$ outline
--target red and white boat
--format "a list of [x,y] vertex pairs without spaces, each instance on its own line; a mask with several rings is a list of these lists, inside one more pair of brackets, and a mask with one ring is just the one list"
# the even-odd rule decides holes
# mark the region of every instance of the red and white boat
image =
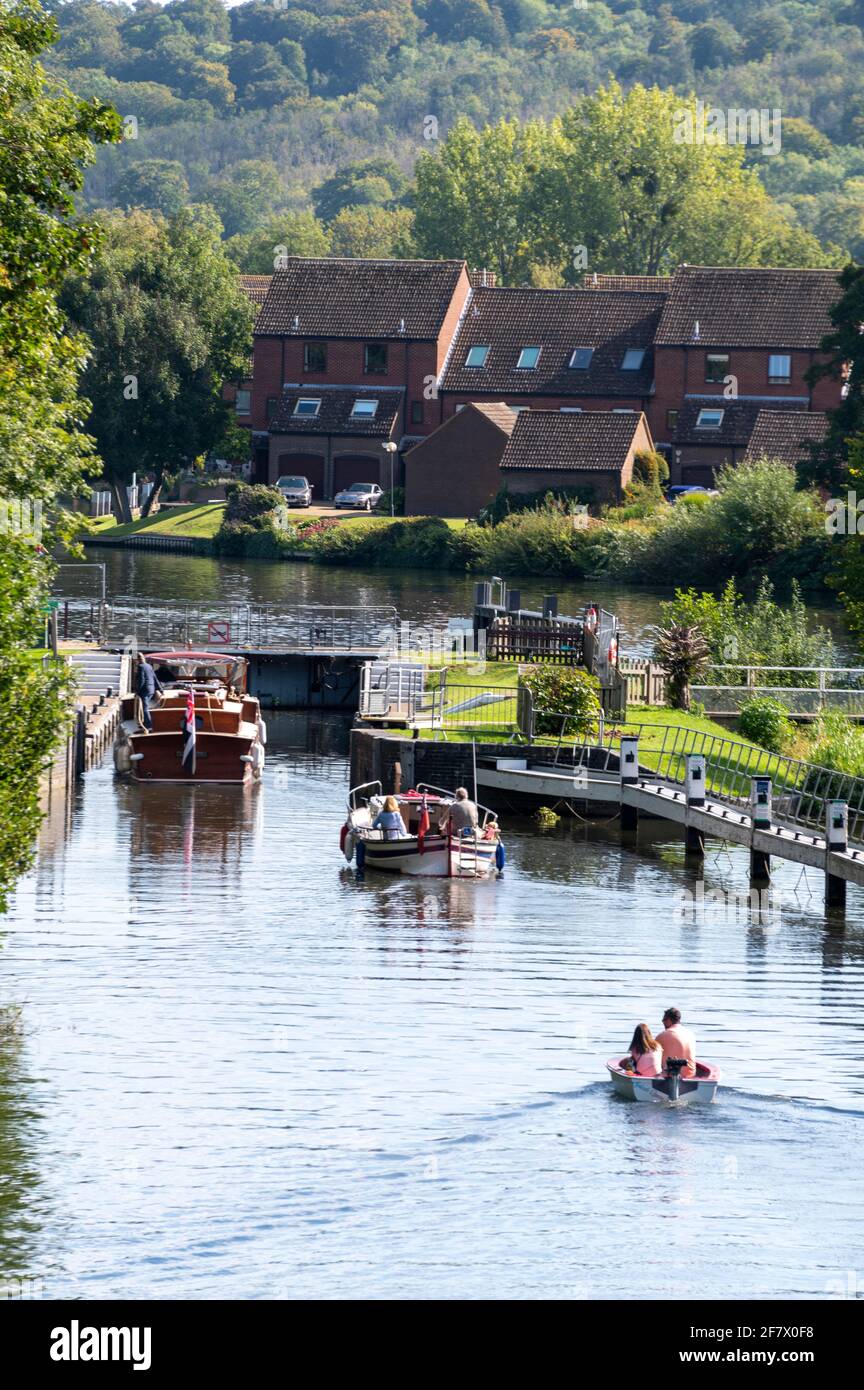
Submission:
[[[208,782],[246,784],[259,779],[265,762],[266,729],[257,699],[247,693],[248,664],[243,658],[222,654],[181,650],[150,653],[148,658],[164,688],[161,698],[150,706],[152,730],[144,728],[140,698],[131,695],[122,702],[120,727],[114,754],[116,771],[130,774],[135,780],[151,782]],[[190,725],[194,724],[194,735],[190,738]]]
[[641,1076],[624,1067],[625,1058],[612,1058],[606,1064],[610,1078],[617,1093],[631,1100],[646,1102],[664,1101],[680,1104],[710,1104],[714,1102],[720,1079],[720,1069],[712,1064],[696,1062],[696,1077],[681,1076],[681,1072],[686,1063],[677,1059],[671,1059],[665,1073],[660,1076]]
[[347,819],[341,830],[340,845],[349,864],[355,858],[358,871],[374,869],[420,876],[476,879],[490,877],[504,869],[504,852],[495,815],[487,808],[478,805],[479,823],[474,833],[458,835],[438,827],[455,798],[453,793],[424,784],[395,796],[408,835],[397,839],[384,839],[384,831],[372,829],[373,823],[384,804],[381,782],[376,781],[353,788],[349,794]]

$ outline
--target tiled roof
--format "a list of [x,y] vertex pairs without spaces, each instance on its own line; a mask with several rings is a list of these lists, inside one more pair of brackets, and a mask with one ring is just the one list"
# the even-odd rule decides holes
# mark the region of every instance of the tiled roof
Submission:
[[[773,407],[767,401],[744,398],[727,399],[720,395],[687,397],[680,408],[672,442],[675,446],[699,444],[732,448],[744,448],[750,439],[759,414],[775,414]],[[723,417],[719,428],[698,428],[697,423],[699,412],[704,409],[723,410]],[[777,410],[794,416],[798,411],[787,401],[778,402]],[[803,404],[800,413],[804,412]]]
[[831,326],[827,313],[841,296],[836,270],[810,269],[752,269],[681,266],[673,278],[655,340],[657,346],[694,344],[722,347],[816,348]]
[[[600,290],[588,294],[575,288],[562,290],[483,288],[475,290],[454,342],[442,383],[444,390],[465,393],[497,393],[640,397],[650,393],[653,377],[652,342],[664,300],[664,295]],[[521,347],[539,346],[543,349],[535,369],[518,369],[517,364]],[[592,347],[594,351],[588,370],[571,369],[568,364],[575,347]],[[637,370],[622,371],[621,364],[627,348],[645,348],[644,360]],[[483,367],[464,366],[470,346],[490,347]]]
[[556,411],[520,411],[500,464],[501,470],[524,469],[568,469],[596,472],[620,471],[624,465],[642,417],[639,412],[619,413],[604,411],[589,411],[579,414]]
[[[276,434],[324,434],[363,436],[385,439],[389,437],[398,415],[404,392],[402,388],[373,388],[331,387],[316,385],[308,387],[294,386],[283,390],[277,413],[271,421],[270,432]],[[379,403],[374,418],[352,418],[351,414],[355,400],[374,400]],[[307,400],[321,400],[317,416],[294,416],[294,407],[300,398]]]
[[241,286],[251,301],[260,308],[264,303],[272,279],[272,275],[260,275],[240,274],[240,280]]
[[621,275],[590,273],[585,276],[579,288],[585,289],[624,290],[643,292],[666,292],[672,284],[672,277],[667,275],[660,276],[642,275]]
[[821,442],[827,433],[828,421],[826,414],[810,412],[778,411],[762,409],[757,416],[744,459],[749,461],[764,455],[772,459],[779,459],[793,466],[808,455],[807,445],[811,442]]
[[516,412],[503,402],[473,402],[465,409],[472,409],[476,410],[508,435],[511,435],[521,412]]
[[319,259],[293,257],[274,275],[256,326],[256,333],[300,337],[358,337],[366,339],[437,339],[465,265],[460,261]]

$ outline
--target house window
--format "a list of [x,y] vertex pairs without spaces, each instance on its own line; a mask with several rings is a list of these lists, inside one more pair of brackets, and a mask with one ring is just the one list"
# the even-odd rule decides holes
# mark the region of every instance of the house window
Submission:
[[613,408],[613,413],[617,413],[621,414],[628,413],[635,413],[633,408]]
[[594,349],[590,347],[581,347],[573,350],[569,362],[570,369],[587,370],[590,366],[593,355]]
[[582,408],[578,407],[560,407],[560,413],[582,413]]
[[462,411],[465,407],[466,403],[458,403],[455,407],[454,414]]
[[424,416],[423,400],[413,400],[411,403],[411,424],[422,424]]
[[787,354],[773,354],[769,356],[768,369],[768,378],[770,384],[782,384],[789,383],[791,379],[791,356]]
[[526,346],[521,348],[517,364],[517,368],[524,369],[532,369],[536,368],[541,352],[541,346]]
[[489,349],[489,345],[477,345],[470,347],[465,360],[465,366],[471,368],[482,368],[485,364]]
[[294,417],[314,418],[318,415],[320,408],[321,402],[320,398],[299,398],[296,403],[293,412]]
[[235,397],[235,411],[237,415],[248,416],[251,410],[251,389],[237,389]]
[[621,369],[625,371],[635,371],[641,368],[645,354],[645,348],[628,348],[625,352],[621,365]]
[[269,421],[273,419],[278,414],[279,400],[275,397],[271,397],[266,399],[266,419]]
[[364,371],[369,374],[387,374],[387,344],[373,343],[365,345],[364,354]]
[[530,406],[524,405],[509,405],[509,409],[514,413],[517,414],[530,409]]
[[677,409],[669,409],[666,413],[666,425],[668,430],[673,431],[675,430],[677,426],[679,413]]
[[360,399],[356,399],[353,405],[351,415],[353,419],[372,419],[376,416],[378,405],[378,400]]
[[327,373],[327,345],[323,343],[313,343],[304,344],[304,371],[312,373]]
[[730,359],[728,354],[706,354],[705,365],[705,381],[712,383],[722,383],[728,373]]
[[696,424],[696,429],[719,429],[723,421],[724,411],[721,409],[706,409],[700,409],[697,417]]

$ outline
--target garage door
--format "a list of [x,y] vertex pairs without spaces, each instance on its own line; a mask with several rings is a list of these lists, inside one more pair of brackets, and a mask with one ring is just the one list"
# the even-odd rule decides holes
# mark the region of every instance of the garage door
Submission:
[[380,483],[385,489],[387,485],[381,478],[380,460],[376,456],[353,455],[343,455],[334,459],[334,494],[356,482]]
[[694,485],[710,488],[714,487],[714,470],[711,466],[701,465],[683,465],[681,472],[681,481],[683,485]]
[[278,477],[294,475],[305,476],[311,484],[314,498],[319,499],[324,496],[325,459],[322,455],[297,454],[280,455],[278,463]]

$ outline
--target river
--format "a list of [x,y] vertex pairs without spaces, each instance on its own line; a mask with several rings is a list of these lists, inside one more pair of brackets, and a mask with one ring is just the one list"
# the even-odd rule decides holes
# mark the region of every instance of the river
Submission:
[[[695,1297],[821,1298],[863,1288],[860,1152],[864,1114],[864,899],[851,889],[845,926],[824,916],[821,877],[778,865],[779,919],[730,908],[681,913],[682,892],[694,886],[680,840],[666,827],[640,827],[638,847],[624,844],[615,828],[572,822],[540,835],[527,820],[504,819],[509,865],[500,881],[480,884],[353,875],[337,850],[347,783],[347,723],[319,712],[271,715],[266,776],[259,789],[141,787],[118,782],[107,765],[88,774],[70,815],[44,827],[38,867],[21,883],[1,928],[2,1003],[22,1006],[22,1036],[0,1049],[0,1275],[35,1281],[47,1297],[304,1298],[641,1298],[689,1287]],[[176,588],[273,601],[390,601],[427,619],[441,602],[436,576],[373,576],[292,566],[251,568],[126,555],[116,557],[128,593]],[[610,1094],[603,1061],[625,1049],[637,1021],[659,1028],[663,1008],[676,1004],[697,1032],[700,1053],[724,1070],[718,1104],[701,1112],[631,1105]],[[748,866],[740,851],[713,844],[705,861],[705,886],[744,890]],[[650,624],[652,596],[609,597],[628,625]]]

